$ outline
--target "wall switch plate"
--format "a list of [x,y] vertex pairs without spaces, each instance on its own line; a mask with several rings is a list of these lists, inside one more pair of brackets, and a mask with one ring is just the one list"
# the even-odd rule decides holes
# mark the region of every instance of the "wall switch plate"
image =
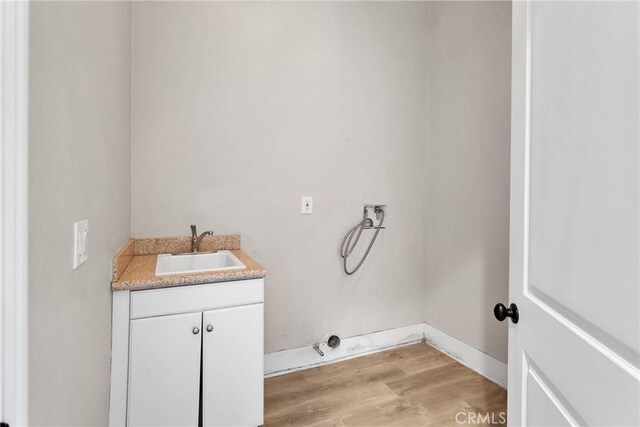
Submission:
[[311,196],[302,196],[301,203],[301,213],[304,214],[312,214],[313,210],[313,197]]
[[73,224],[74,234],[74,242],[73,265],[73,269],[77,268],[88,259],[88,241],[89,223],[88,219],[86,220],[80,221]]

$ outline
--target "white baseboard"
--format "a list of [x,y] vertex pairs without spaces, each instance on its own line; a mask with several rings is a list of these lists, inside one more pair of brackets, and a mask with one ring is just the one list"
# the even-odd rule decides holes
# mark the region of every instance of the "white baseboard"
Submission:
[[321,343],[320,348],[325,356],[320,356],[312,346],[307,346],[264,354],[265,377],[271,377],[353,358],[408,344],[424,341],[504,388],[507,388],[507,364],[425,323],[421,323],[342,339],[340,346],[335,349],[328,347],[326,343]]
[[326,343],[320,344],[320,350],[324,352],[324,357],[319,355],[312,346],[307,346],[265,354],[264,364],[266,377],[276,376],[312,367],[331,363],[399,346],[422,341],[424,340],[424,329],[423,324],[416,324],[342,339],[340,346],[334,349],[328,347]]
[[425,323],[424,327],[425,341],[430,345],[448,355],[454,359],[504,388],[507,389],[507,364],[495,358],[448,334]]

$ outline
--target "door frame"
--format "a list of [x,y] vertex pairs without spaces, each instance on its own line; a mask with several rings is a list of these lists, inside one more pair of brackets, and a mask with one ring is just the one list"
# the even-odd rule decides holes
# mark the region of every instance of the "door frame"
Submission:
[[28,95],[29,1],[7,1],[0,3],[0,195],[0,421],[11,426],[24,426],[28,424],[28,232]]

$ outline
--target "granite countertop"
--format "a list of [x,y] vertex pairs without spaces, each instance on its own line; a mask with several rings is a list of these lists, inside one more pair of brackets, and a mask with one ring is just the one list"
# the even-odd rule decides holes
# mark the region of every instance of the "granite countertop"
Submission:
[[132,239],[125,244],[112,259],[112,280],[111,287],[112,291],[129,290],[140,290],[239,280],[262,278],[266,276],[266,270],[246,254],[240,250],[240,235],[226,235],[224,236],[213,236],[203,239],[202,246],[202,251],[230,250],[246,267],[244,269],[156,276],[155,271],[157,255],[161,253],[174,253],[183,250],[185,245],[191,244],[189,238],[180,237],[176,238]]

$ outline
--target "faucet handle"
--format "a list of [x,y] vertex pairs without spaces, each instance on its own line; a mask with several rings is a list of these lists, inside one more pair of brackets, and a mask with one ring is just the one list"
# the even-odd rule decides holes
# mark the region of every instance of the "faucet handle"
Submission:
[[191,231],[192,236],[197,236],[196,225],[192,225],[194,224],[190,225]]

